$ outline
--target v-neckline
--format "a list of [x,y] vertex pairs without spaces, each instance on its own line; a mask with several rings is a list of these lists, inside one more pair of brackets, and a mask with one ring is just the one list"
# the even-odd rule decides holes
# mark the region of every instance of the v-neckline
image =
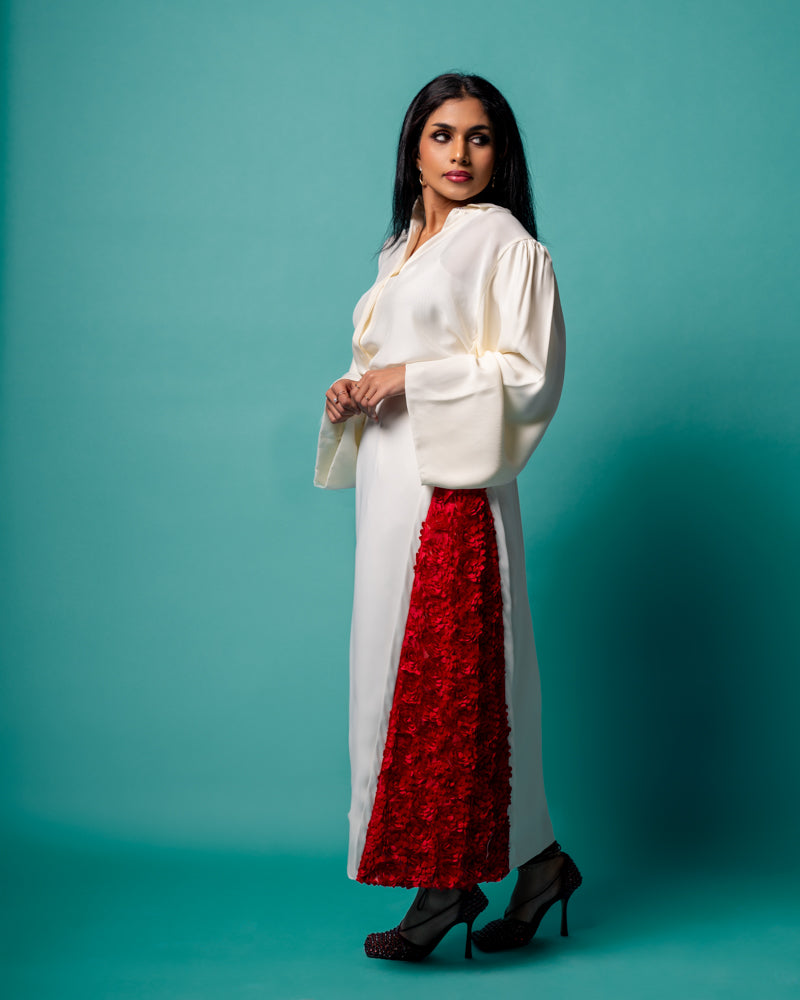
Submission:
[[[392,274],[397,276],[411,259],[415,258],[440,236],[448,227],[454,214],[461,213],[467,209],[470,205],[457,206],[450,210],[440,230],[434,234],[418,249],[414,248],[409,252],[410,241],[413,234],[417,238],[424,227],[424,212],[417,212],[417,205],[415,205],[402,258]],[[419,229],[414,234],[413,229],[415,224],[419,225]]]

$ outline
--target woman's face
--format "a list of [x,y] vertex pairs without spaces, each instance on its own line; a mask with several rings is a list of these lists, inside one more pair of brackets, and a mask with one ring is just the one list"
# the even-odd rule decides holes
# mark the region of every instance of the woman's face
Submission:
[[448,201],[465,202],[479,195],[490,184],[495,162],[495,145],[491,123],[481,102],[475,96],[445,101],[425,121],[420,140],[417,164],[427,186],[437,195]]

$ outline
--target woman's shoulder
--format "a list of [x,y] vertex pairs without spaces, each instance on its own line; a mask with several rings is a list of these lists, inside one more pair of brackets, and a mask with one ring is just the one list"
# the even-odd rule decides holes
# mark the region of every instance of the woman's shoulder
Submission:
[[519,245],[520,251],[533,253],[542,252],[549,255],[546,247],[530,234],[509,209],[492,203],[474,203],[461,209],[467,216],[477,238],[491,243],[499,256],[512,247]]

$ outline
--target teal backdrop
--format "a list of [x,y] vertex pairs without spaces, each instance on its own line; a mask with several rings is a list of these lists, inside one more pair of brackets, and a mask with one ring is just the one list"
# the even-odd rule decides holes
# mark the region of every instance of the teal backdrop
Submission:
[[449,68],[484,74],[506,94],[527,136],[542,236],[554,258],[568,329],[568,373],[560,411],[521,480],[531,598],[542,672],[546,782],[558,836],[583,863],[605,873],[690,858],[705,868],[761,855],[793,866],[798,832],[800,753],[797,742],[799,549],[798,124],[797,3],[504,0],[453,5],[183,0],[10,0],[3,8],[4,75],[1,464],[2,668],[0,707],[0,819],[8,835],[187,848],[309,852],[345,858],[347,797],[347,648],[352,580],[353,494],[317,491],[311,485],[323,390],[348,364],[352,306],[372,280],[389,213],[395,146],[402,115],[420,85]]

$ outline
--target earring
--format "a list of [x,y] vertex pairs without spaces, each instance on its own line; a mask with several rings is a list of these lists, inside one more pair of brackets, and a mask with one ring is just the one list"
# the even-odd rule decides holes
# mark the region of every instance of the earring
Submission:
[[424,178],[423,177],[421,169],[419,172],[419,178],[420,186],[423,187],[425,186]]
[[496,173],[493,173],[492,176],[490,184],[490,188],[493,189],[495,185],[495,181]]

